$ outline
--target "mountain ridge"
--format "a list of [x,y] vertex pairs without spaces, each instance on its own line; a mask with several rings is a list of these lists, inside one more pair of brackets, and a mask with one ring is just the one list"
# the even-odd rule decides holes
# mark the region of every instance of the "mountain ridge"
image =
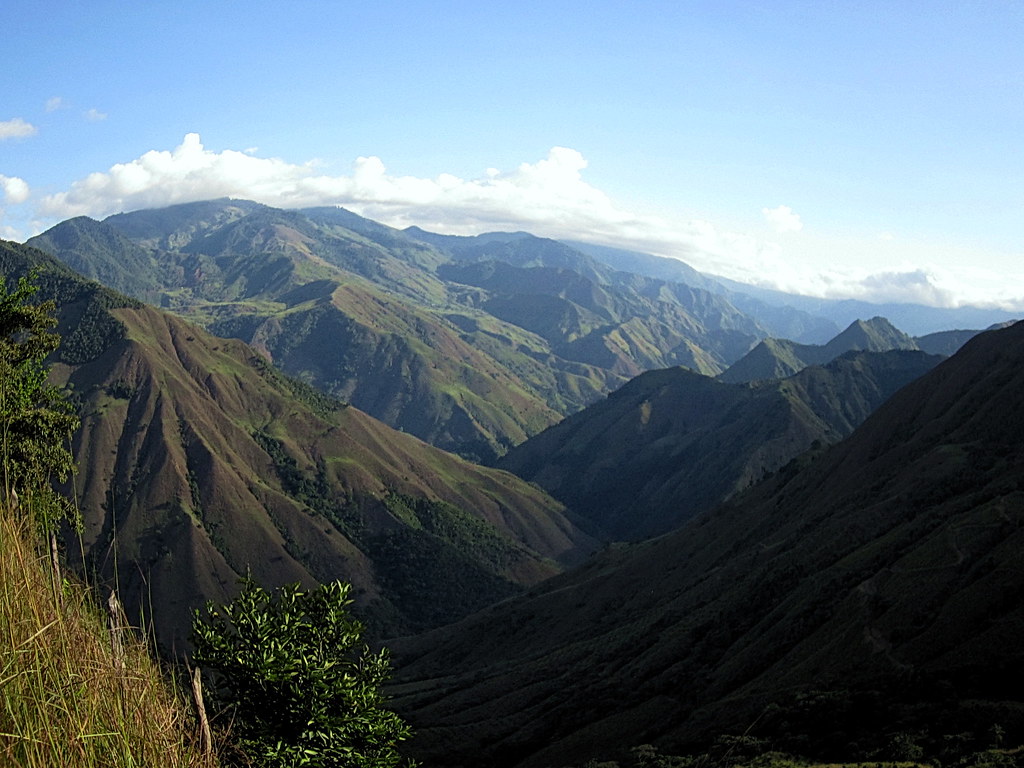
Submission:
[[[247,201],[222,199],[114,215],[101,222],[66,221],[29,242],[47,248],[88,276],[179,313],[217,333],[253,343],[290,373],[436,445],[474,459],[490,461],[533,434],[609,392],[645,369],[684,364],[706,373],[718,373],[769,331],[720,295],[698,287],[619,272],[566,244],[522,233],[496,233],[468,238],[395,230],[339,208],[280,210]],[[349,312],[371,302],[386,331]],[[348,291],[352,302],[326,300],[330,286]],[[129,274],[117,274],[116,266],[125,257],[134,265]],[[494,402],[515,404],[502,414]]]

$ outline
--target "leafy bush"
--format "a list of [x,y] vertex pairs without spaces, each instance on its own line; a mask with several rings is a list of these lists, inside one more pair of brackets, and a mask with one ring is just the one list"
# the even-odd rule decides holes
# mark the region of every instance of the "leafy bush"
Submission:
[[208,604],[205,618],[197,611],[193,622],[194,662],[214,671],[214,694],[233,717],[232,732],[239,749],[239,763],[271,767],[296,766],[352,768],[384,768],[403,764],[394,745],[409,736],[409,728],[397,715],[385,709],[380,687],[390,673],[386,650],[375,653],[358,644],[364,627],[348,613],[350,585],[338,581],[306,592],[297,583],[269,592],[247,578],[237,599],[220,609]]

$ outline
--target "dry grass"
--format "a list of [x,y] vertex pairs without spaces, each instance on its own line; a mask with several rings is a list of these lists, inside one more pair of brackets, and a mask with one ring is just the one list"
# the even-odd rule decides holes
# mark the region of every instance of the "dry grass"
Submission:
[[170,766],[208,767],[214,764],[203,757],[196,743],[194,721],[188,704],[175,694],[153,661],[144,642],[126,632],[120,664],[112,649],[111,633],[87,589],[76,583],[55,584],[48,558],[37,550],[29,525],[0,506],[0,767],[48,768]]

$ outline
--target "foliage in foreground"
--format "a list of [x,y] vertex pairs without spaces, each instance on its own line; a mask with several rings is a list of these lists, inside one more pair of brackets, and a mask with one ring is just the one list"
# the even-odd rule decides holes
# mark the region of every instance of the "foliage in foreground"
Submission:
[[306,766],[313,768],[387,768],[403,764],[395,744],[409,736],[409,727],[394,713],[384,708],[380,687],[390,674],[386,650],[375,653],[358,644],[364,627],[348,613],[350,585],[337,581],[306,592],[297,583],[269,592],[247,578],[238,597],[231,604],[218,608],[208,604],[205,617],[197,611],[193,626],[194,662],[215,673],[215,697],[230,715],[238,763],[269,767]]
[[62,518],[74,518],[70,503],[51,489],[50,478],[65,481],[75,466],[67,444],[79,422],[70,405],[56,388],[47,384],[46,357],[57,348],[61,338],[52,330],[56,323],[53,300],[34,305],[29,301],[38,289],[29,278],[21,277],[13,291],[9,291],[5,280],[0,277],[0,464],[2,487],[5,498],[14,493],[22,509],[29,510],[44,529],[48,530]]

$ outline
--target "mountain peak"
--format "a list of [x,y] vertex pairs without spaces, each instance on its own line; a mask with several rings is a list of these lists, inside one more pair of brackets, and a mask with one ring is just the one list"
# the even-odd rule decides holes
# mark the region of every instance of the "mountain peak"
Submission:
[[898,329],[887,318],[876,316],[866,320],[859,319],[855,321],[829,343],[825,347],[841,348],[842,352],[854,349],[861,349],[869,351],[880,351],[888,349],[916,349],[917,345],[911,337]]

